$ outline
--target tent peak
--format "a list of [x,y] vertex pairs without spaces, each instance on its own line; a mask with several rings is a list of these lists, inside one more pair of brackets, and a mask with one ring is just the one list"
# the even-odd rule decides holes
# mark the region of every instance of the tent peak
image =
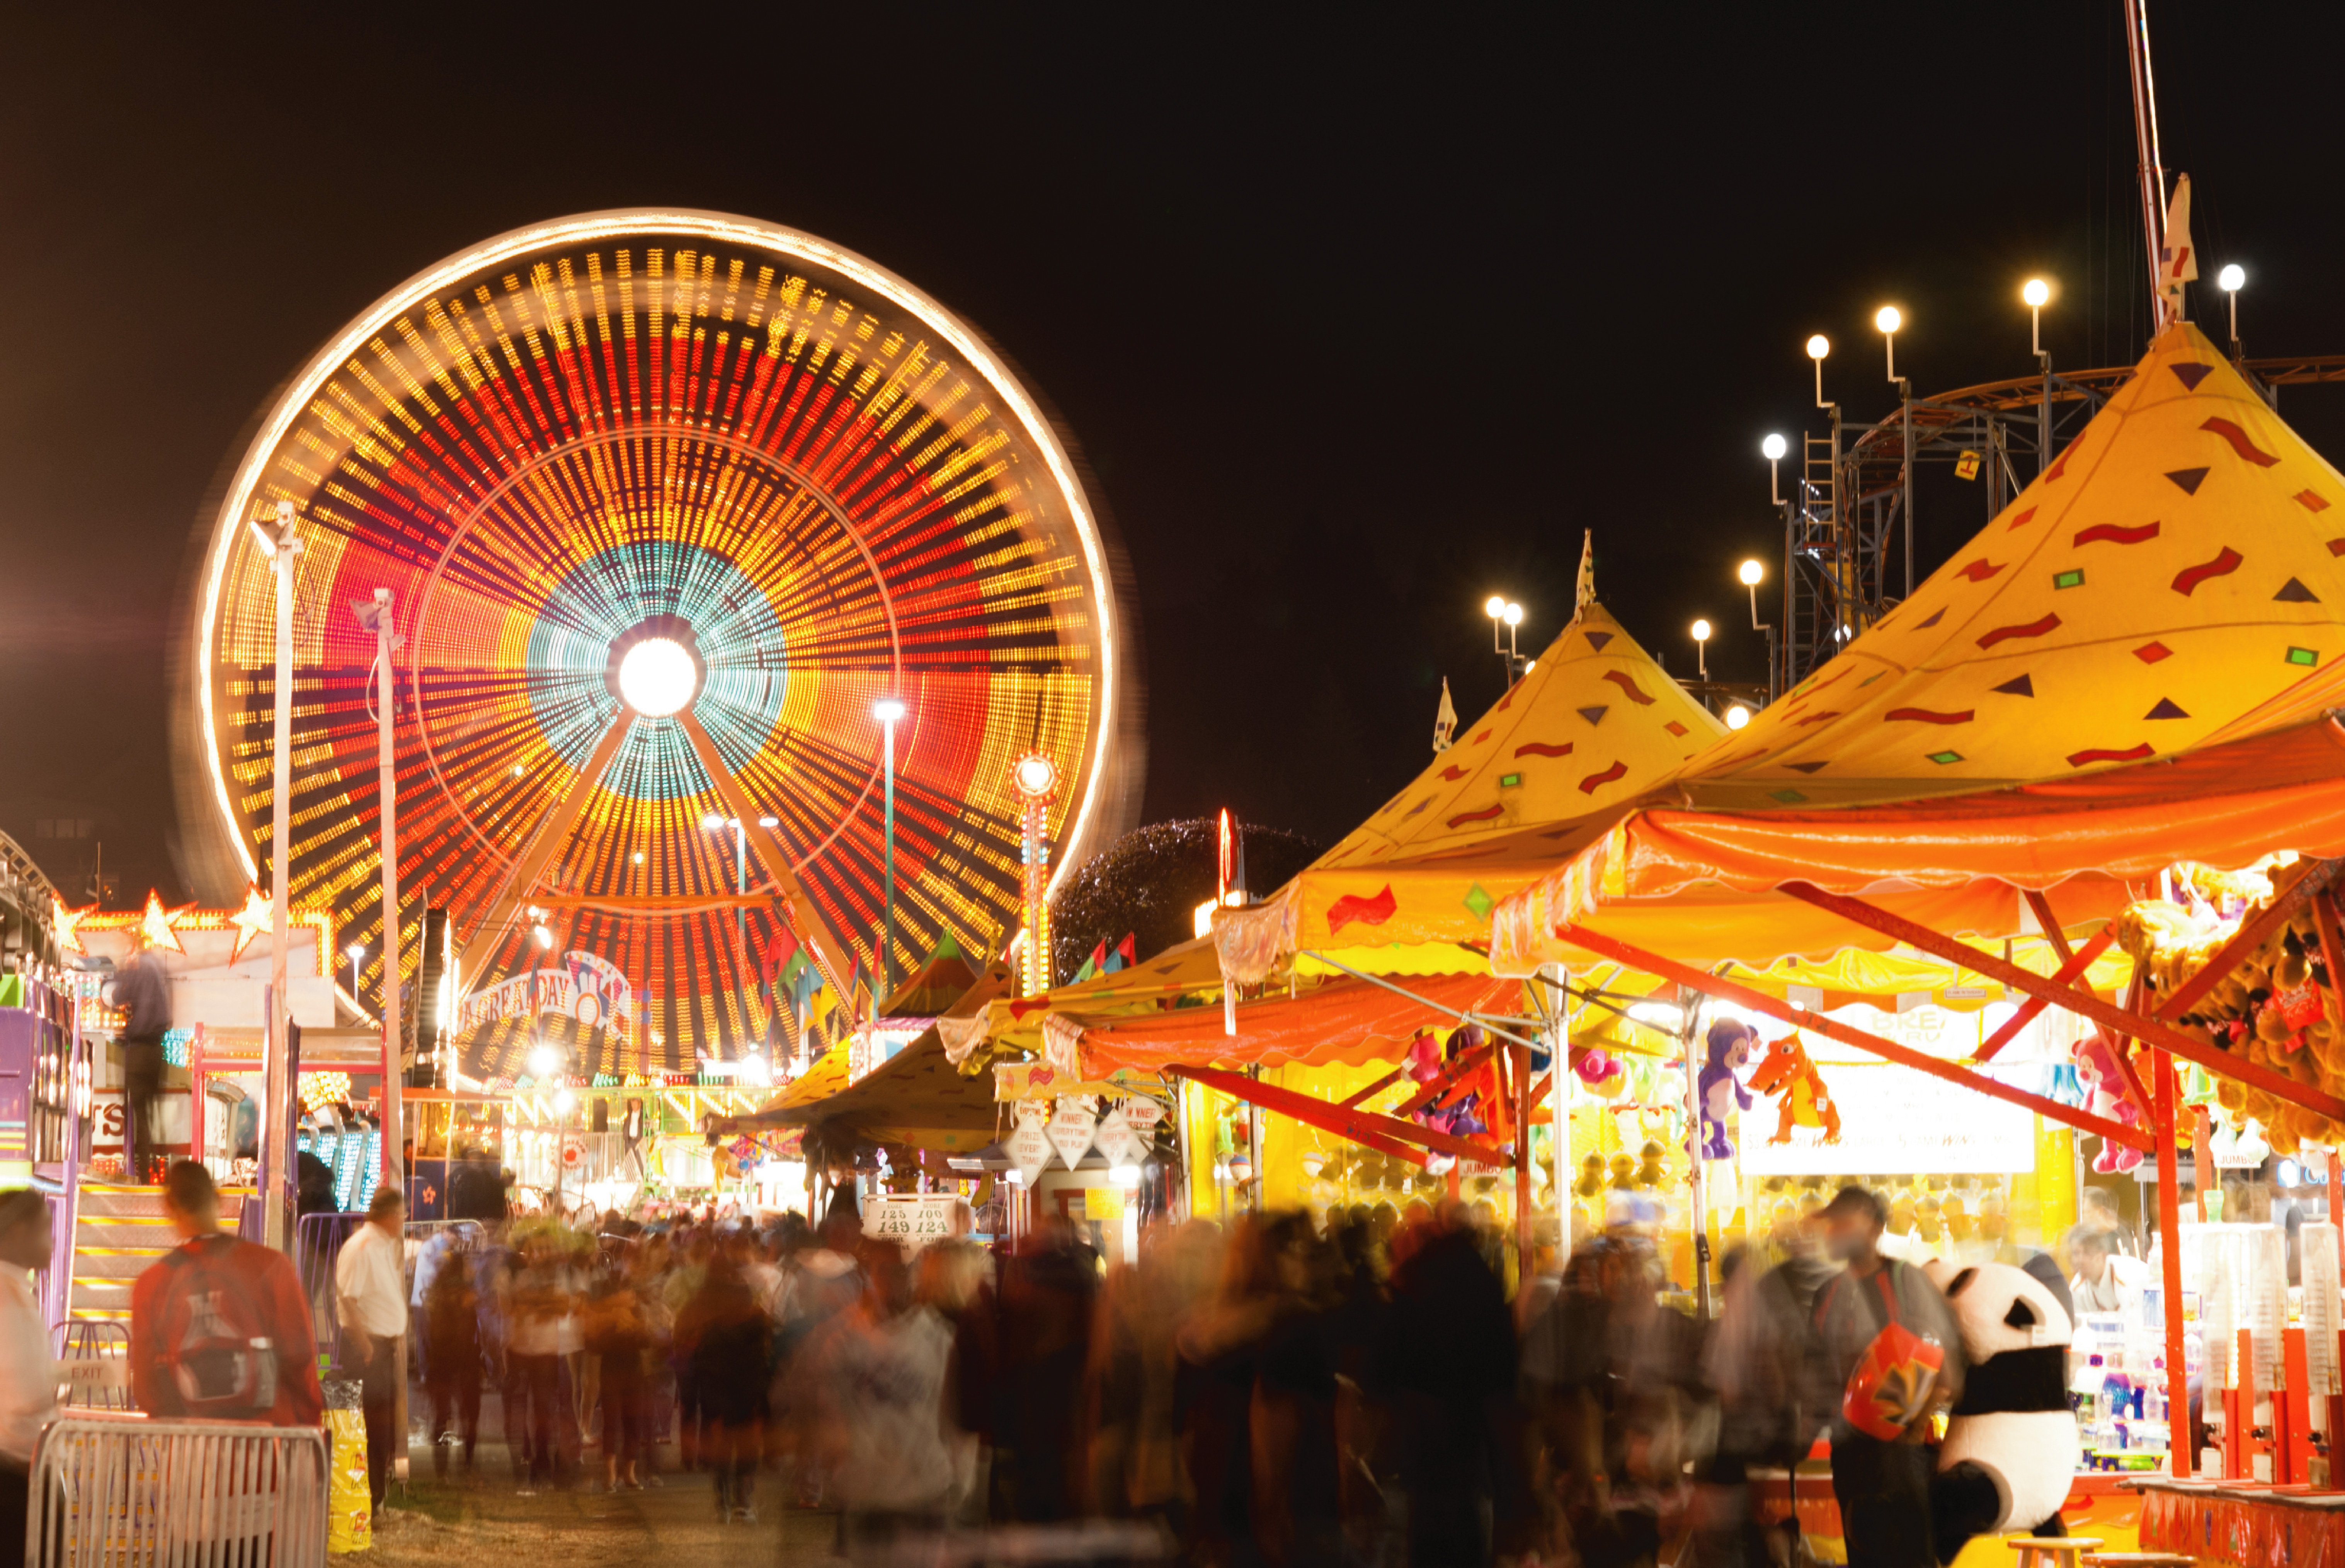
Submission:
[[1579,570],[1576,589],[1575,613],[1583,611],[1595,601],[1596,596],[1593,575],[1593,559],[1592,527],[1584,530],[1582,559]]

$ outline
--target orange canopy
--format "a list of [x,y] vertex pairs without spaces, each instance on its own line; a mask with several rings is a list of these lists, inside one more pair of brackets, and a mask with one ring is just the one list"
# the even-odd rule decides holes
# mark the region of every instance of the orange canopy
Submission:
[[[1956,792],[2170,755],[2241,732],[2227,727],[2260,702],[2280,702],[2313,671],[2332,676],[2345,652],[2345,480],[2276,415],[2197,329],[2184,322],[2162,331],[2135,372],[2052,465],[1904,601],[1746,728],[1695,761],[1674,780],[1692,804],[1737,808],[1799,807]],[[2261,728],[2288,721],[2277,708]]]
[[1520,1003],[1520,983],[1485,975],[1437,975],[1410,981],[1414,997],[1358,978],[1331,981],[1295,998],[1249,1003],[1238,1012],[1239,1033],[1228,1036],[1221,1007],[1183,1009],[1083,1031],[1079,1043],[1081,1075],[1096,1078],[1117,1067],[1154,1070],[1170,1065],[1354,1065],[1398,1059],[1409,1040],[1421,1030],[1455,1028],[1458,1013],[1512,1016]]
[[1689,962],[1764,962],[1800,945],[1819,921],[1849,946],[1851,927],[1776,890],[1793,881],[1866,900],[1947,934],[1995,938],[2030,929],[2017,890],[2061,890],[2054,903],[2064,926],[2147,893],[2159,870],[2183,859],[2235,869],[2279,849],[2327,857],[2345,854],[2345,728],[2327,718],[2282,731],[2204,748],[2178,758],[2011,788],[1882,804],[1755,811],[1650,808],[1629,814],[1560,868],[1494,911],[1492,965],[1502,973],[1526,974],[1542,962],[1587,962],[1555,938],[1558,927],[1578,923]]
[[1500,700],[1381,809],[1260,906],[1220,911],[1213,932],[1224,977],[1257,984],[1304,949],[1355,970],[1383,974],[1480,972],[1486,968],[1479,949],[1492,903],[1544,872],[1587,839],[1576,825],[1603,820],[1729,731],[1678,685],[1594,597],[1589,565],[1583,563],[1577,615]]

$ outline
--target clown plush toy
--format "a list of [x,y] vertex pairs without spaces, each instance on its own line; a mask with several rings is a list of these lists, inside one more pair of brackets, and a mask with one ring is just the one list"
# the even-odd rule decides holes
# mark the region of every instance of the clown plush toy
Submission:
[[2075,1314],[2066,1283],[2048,1255],[2037,1254],[2023,1268],[1995,1262],[1966,1267],[1934,1260],[1924,1269],[1944,1293],[1957,1327],[1967,1370],[1940,1453],[1931,1498],[1937,1559],[1950,1563],[1967,1541],[1980,1534],[2022,1531],[2051,1535],[2065,1533],[2058,1518],[2081,1452],[2076,1420],[2066,1399],[2066,1361]]
[[[2096,1031],[2074,1046],[2074,1058],[2079,1080],[2086,1092],[2086,1107],[2093,1113],[2129,1126],[2138,1126],[2143,1114],[2126,1089],[2115,1048],[2105,1033]],[[2130,1171],[2143,1161],[2141,1150],[2104,1138],[2102,1149],[2094,1160],[2094,1171],[2106,1175]]]
[[1727,1128],[1727,1118],[1738,1109],[1747,1111],[1754,1102],[1735,1074],[1750,1061],[1752,1035],[1746,1024],[1721,1018],[1708,1030],[1706,1064],[1697,1079],[1704,1159],[1731,1160],[1735,1151]]

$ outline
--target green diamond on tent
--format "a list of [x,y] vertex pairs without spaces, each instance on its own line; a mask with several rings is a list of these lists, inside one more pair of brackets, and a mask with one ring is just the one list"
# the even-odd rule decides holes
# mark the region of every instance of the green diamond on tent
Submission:
[[1929,754],[1927,759],[1938,765],[1947,765],[1963,760],[1962,754],[1950,750],[1945,750]]
[[2286,659],[2289,664],[2309,667],[2317,665],[2319,656],[2314,650],[2297,647],[2291,647],[2287,650]]
[[1787,789],[1781,790],[1771,792],[1771,798],[1781,803],[1787,804],[1804,803],[1809,798],[1800,791],[1795,789]]
[[2055,589],[2065,589],[2083,585],[2086,575],[2081,568],[2077,568],[2056,573],[2054,579]]
[[1462,901],[1477,921],[1486,919],[1496,901],[1477,882],[1470,887]]

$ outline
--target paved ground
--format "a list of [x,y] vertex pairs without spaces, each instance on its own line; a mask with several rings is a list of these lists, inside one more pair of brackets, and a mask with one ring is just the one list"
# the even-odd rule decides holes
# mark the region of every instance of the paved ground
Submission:
[[525,1496],[513,1484],[501,1450],[482,1453],[485,1462],[472,1478],[432,1479],[427,1452],[419,1446],[420,1475],[401,1496],[395,1488],[370,1558],[386,1568],[605,1568],[638,1564],[655,1555],[749,1565],[817,1563],[830,1560],[836,1521],[827,1513],[780,1507],[780,1488],[766,1477],[757,1524],[718,1522],[708,1480],[705,1475],[668,1474],[662,1487],[615,1493],[550,1490]]

